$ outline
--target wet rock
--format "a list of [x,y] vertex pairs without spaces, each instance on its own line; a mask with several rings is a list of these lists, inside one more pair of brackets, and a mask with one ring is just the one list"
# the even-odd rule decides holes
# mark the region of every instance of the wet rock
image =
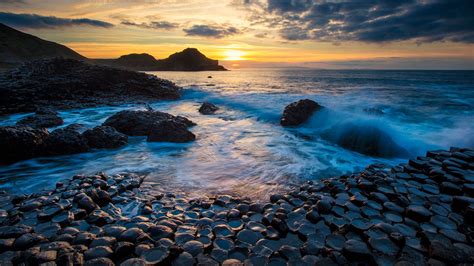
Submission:
[[149,110],[124,110],[126,111],[121,111],[108,118],[103,124],[105,126],[110,126],[114,128],[118,131],[124,134],[131,136],[148,136],[152,131],[153,126],[161,121],[170,120],[177,123],[183,124],[186,128],[190,126],[195,125],[193,122],[183,117],[178,116],[174,116],[169,114],[157,111]]
[[416,221],[420,222],[424,222],[429,221],[430,218],[432,214],[432,212],[420,205],[411,205],[406,208],[406,216]]
[[303,99],[305,100],[300,100],[292,103],[285,107],[280,123],[283,126],[296,126],[303,123],[312,115],[314,111],[319,111],[322,107],[314,101],[307,99]]
[[245,229],[238,233],[236,237],[239,241],[247,243],[253,245],[259,240],[264,237],[259,233],[251,230]]
[[327,246],[335,250],[340,251],[342,250],[345,244],[346,239],[342,236],[341,235],[337,235],[331,234],[326,239]]
[[32,227],[24,225],[18,224],[20,225],[6,226],[1,226],[0,229],[0,238],[4,239],[5,238],[17,238],[27,233],[33,232],[32,231]]
[[229,259],[225,260],[222,264],[222,266],[242,266],[243,264],[240,260],[234,259]]
[[49,138],[49,134],[47,130],[43,129],[36,129],[25,126],[7,126],[5,127],[0,127],[0,148],[0,163],[11,163],[22,160],[33,158],[39,156],[43,153],[42,148],[43,143]]
[[56,129],[50,133],[48,138],[43,142],[42,147],[44,155],[53,156],[60,155],[73,154],[85,152],[89,151],[89,147],[85,138],[79,132],[69,126],[64,128]]
[[84,263],[84,261],[83,254],[75,252],[68,252],[66,253],[62,253],[58,254],[57,261],[55,262],[59,265],[83,265]]
[[75,200],[80,208],[82,208],[89,212],[93,211],[95,209],[98,207],[96,203],[92,200],[93,199],[85,194],[80,194],[75,197]]
[[99,257],[101,258],[97,258],[86,261],[84,265],[87,266],[99,266],[97,265],[104,266],[115,266],[114,262],[110,259],[109,258]]
[[44,110],[39,110],[34,114],[26,117],[22,119],[17,122],[17,125],[28,126],[34,128],[46,128],[59,126],[63,124],[63,119],[59,116],[57,112],[51,110],[43,109]]
[[[450,243],[449,241],[441,239],[436,239],[430,242],[429,253],[432,257],[445,261],[455,264],[456,263],[474,263],[474,248],[468,246],[456,246]],[[464,247],[460,249],[459,247]]]
[[183,250],[188,253],[195,257],[199,254],[203,252],[204,248],[202,243],[198,241],[194,240],[193,240],[186,242],[183,246]]
[[137,228],[130,228],[121,233],[119,237],[117,238],[121,241],[131,242],[133,243],[140,240],[141,237],[143,237],[144,233],[141,229]]
[[316,205],[318,212],[323,213],[329,213],[331,209],[332,206],[329,200],[319,200]]
[[93,247],[87,250],[84,254],[86,260],[89,260],[97,258],[109,258],[113,255],[113,251],[110,247],[102,246],[96,246],[98,247]]
[[192,141],[196,138],[194,134],[188,130],[186,125],[182,123],[171,120],[164,120],[155,124],[151,127],[150,132],[147,139],[148,142],[173,142],[182,143]]
[[190,266],[194,265],[195,261],[191,254],[190,254],[186,252],[182,252],[178,257],[173,260],[172,265],[175,266]]
[[120,266],[145,266],[147,265],[145,261],[139,258],[130,258],[120,264]]
[[46,239],[42,236],[34,233],[26,233],[16,239],[15,240],[13,244],[13,248],[17,250],[24,250],[33,246],[45,240]]
[[162,263],[167,259],[169,255],[169,251],[167,248],[161,247],[156,247],[143,251],[140,257],[144,260],[147,265],[155,265],[161,263]]
[[64,211],[60,213],[53,217],[51,221],[60,225],[64,227],[65,226],[71,223],[74,219],[74,215],[72,212],[68,211]]
[[374,259],[372,254],[367,246],[364,242],[356,240],[351,239],[346,241],[344,245],[343,252],[344,256],[351,261],[355,262],[356,261],[367,261],[370,263],[374,263]]
[[457,228],[457,224],[447,217],[438,215],[435,215],[431,217],[430,222],[434,225],[440,229],[452,230],[456,230]]
[[108,126],[98,126],[94,128],[87,130],[82,134],[87,141],[87,143],[91,148],[104,149],[111,149],[120,147],[128,143],[128,137],[124,134],[119,132],[112,127]]
[[289,245],[282,245],[278,251],[278,252],[281,256],[287,260],[292,260],[299,259],[301,258],[301,254],[299,250],[299,249]]
[[213,104],[208,102],[205,102],[200,106],[199,111],[200,113],[206,115],[214,114],[219,108]]
[[395,244],[389,239],[385,237],[381,237],[383,238],[370,238],[369,241],[370,246],[374,249],[386,255],[393,256],[397,255],[397,254],[399,250],[398,246]]
[[374,126],[357,124],[351,122],[337,125],[322,133],[322,137],[327,140],[335,143],[344,148],[364,154],[372,156],[389,158],[394,157],[401,157],[409,154],[405,149],[400,146],[393,140],[389,134]]

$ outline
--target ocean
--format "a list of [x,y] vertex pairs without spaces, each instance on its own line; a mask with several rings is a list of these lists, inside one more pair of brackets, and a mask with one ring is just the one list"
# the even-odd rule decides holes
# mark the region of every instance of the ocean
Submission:
[[[0,188],[15,193],[25,193],[53,187],[55,183],[77,174],[90,174],[101,171],[109,173],[136,172],[147,174],[147,184],[195,195],[210,193],[229,193],[258,198],[301,182],[356,172],[373,163],[395,165],[434,149],[448,149],[452,146],[474,148],[474,71],[404,71],[360,70],[323,70],[303,69],[250,69],[221,72],[149,72],[163,78],[171,80],[184,88],[182,100],[174,101],[163,101],[150,104],[154,109],[187,117],[198,124],[190,130],[198,136],[196,141],[184,144],[164,143],[147,143],[144,137],[129,137],[129,145],[113,150],[100,150],[82,154],[34,159],[0,167]],[[379,144],[384,150],[392,147],[386,143],[394,143],[406,152],[385,158],[364,155],[339,146],[326,136],[335,136],[355,129],[359,137],[370,138],[373,129],[384,133]],[[65,124],[78,123],[91,127],[99,125],[109,116],[123,109],[144,109],[145,105],[125,105],[61,111]],[[325,107],[304,124],[295,128],[283,128],[278,123],[285,105],[300,99],[311,99]],[[214,115],[201,115],[197,110],[204,100],[213,103],[221,109]],[[0,125],[12,125],[28,113],[1,118]]]

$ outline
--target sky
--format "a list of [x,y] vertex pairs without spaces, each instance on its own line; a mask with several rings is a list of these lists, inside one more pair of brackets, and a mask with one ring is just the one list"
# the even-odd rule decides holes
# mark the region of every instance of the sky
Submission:
[[288,66],[343,69],[348,68],[403,69],[474,69],[474,1],[467,0],[315,0],[120,0],[0,0],[0,22],[36,36],[63,44],[90,58],[114,58],[131,53],[148,53],[157,58],[164,58],[173,53],[193,46],[211,58],[220,60],[227,67],[273,67]]

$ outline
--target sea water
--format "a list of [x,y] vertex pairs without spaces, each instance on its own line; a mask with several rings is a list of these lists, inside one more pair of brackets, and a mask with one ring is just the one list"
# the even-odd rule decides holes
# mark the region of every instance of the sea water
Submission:
[[[147,143],[145,137],[129,137],[129,144],[119,149],[94,151],[82,154],[34,159],[0,167],[0,188],[16,193],[30,192],[53,187],[55,183],[77,174],[136,172],[148,175],[145,182],[172,191],[180,191],[197,195],[216,193],[233,193],[253,197],[263,197],[270,193],[307,180],[314,180],[358,171],[372,163],[395,165],[433,149],[447,149],[452,146],[465,147],[474,147],[474,71],[384,71],[362,70],[322,70],[301,68],[297,69],[250,69],[221,72],[149,72],[162,78],[169,79],[184,88],[182,98],[177,101],[161,101],[150,104],[154,109],[187,117],[198,124],[190,129],[197,137],[196,141],[184,144],[166,143]],[[383,132],[395,143],[406,150],[406,154],[389,158],[372,157],[345,149],[324,138],[322,134],[339,134],[348,124],[366,128],[375,128]],[[108,117],[123,109],[145,109],[142,104],[60,111],[66,124],[79,123],[89,127],[100,125]],[[325,108],[313,115],[304,125],[293,128],[283,128],[278,123],[285,105],[306,98],[317,102]],[[221,109],[214,115],[202,115],[197,110],[204,100],[213,103]],[[0,118],[0,125],[11,125],[28,114],[23,114]]]

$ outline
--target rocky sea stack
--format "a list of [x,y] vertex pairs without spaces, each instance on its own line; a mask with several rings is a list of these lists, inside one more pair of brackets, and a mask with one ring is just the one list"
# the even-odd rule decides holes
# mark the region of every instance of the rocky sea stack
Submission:
[[67,109],[101,105],[147,101],[165,99],[176,99],[180,97],[180,88],[173,83],[148,74],[102,66],[88,64],[78,60],[57,58],[35,61],[26,63],[16,69],[0,74],[0,115],[35,111],[42,108]]
[[474,229],[474,150],[453,148],[449,151],[432,151],[407,163],[392,168],[379,164],[369,166],[360,173],[305,183],[283,194],[272,195],[268,202],[254,202],[250,199],[226,195],[188,199],[183,195],[175,194],[162,187],[141,185],[145,177],[131,174],[109,176],[102,173],[90,176],[75,176],[69,181],[57,183],[55,189],[28,195],[12,195],[2,192],[0,196],[0,265],[53,263],[65,265],[276,265],[466,265],[474,263],[473,233]]

